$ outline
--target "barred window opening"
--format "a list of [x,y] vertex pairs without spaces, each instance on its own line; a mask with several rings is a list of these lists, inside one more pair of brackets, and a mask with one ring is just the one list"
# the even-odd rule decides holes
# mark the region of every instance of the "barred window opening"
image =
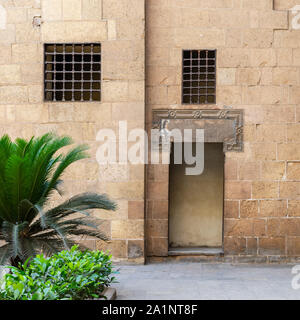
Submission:
[[182,94],[182,104],[216,104],[216,50],[183,50]]
[[88,44],[45,44],[44,49],[44,97],[46,101],[101,101],[101,45],[98,43],[90,43]]

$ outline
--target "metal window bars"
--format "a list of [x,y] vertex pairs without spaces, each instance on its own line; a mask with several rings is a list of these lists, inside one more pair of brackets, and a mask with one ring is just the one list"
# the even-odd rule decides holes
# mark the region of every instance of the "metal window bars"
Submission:
[[98,43],[89,43],[79,44],[76,43],[72,44],[44,44],[44,97],[46,101],[101,101],[101,45]]
[[182,82],[182,104],[216,104],[216,50],[183,50]]

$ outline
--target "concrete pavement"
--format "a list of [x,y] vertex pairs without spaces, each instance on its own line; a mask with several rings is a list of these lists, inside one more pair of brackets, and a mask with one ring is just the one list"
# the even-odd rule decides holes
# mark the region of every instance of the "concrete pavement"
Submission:
[[263,299],[278,299],[282,300],[289,299],[295,299],[300,300],[300,289],[296,290],[292,288],[291,282],[295,274],[292,274],[292,264],[284,265],[277,264],[271,265],[264,265],[242,264],[235,265],[224,263],[218,263],[214,264],[206,263],[180,263],[154,263],[142,266],[118,266],[120,274],[116,276],[119,283],[113,285],[117,290],[117,299],[122,300],[151,300],[155,299],[162,300],[201,300],[205,299],[212,300],[248,299],[252,300]]

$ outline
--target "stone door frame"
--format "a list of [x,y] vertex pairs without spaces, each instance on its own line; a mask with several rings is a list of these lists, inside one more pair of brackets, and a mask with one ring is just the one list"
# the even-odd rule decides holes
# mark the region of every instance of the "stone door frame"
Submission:
[[[153,110],[152,117],[152,129],[170,129],[177,128],[183,131],[185,129],[204,129],[204,142],[214,142],[223,143],[223,147],[224,153],[231,151],[239,152],[243,151],[243,110],[237,109],[195,109],[183,110],[166,109],[162,110]],[[164,257],[168,256],[169,244],[169,220],[169,165],[165,164],[149,164],[147,170],[146,207],[146,248],[147,256],[153,256]],[[157,150],[161,153],[163,151]]]

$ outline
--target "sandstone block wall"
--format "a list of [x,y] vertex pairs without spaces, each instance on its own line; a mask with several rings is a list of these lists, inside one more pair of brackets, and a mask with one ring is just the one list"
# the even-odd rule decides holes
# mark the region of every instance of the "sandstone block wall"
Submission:
[[[300,106],[300,52],[300,31],[291,28],[292,11],[288,10],[299,3],[293,0],[148,0],[146,4],[146,52],[147,128],[151,129],[152,109],[224,109],[226,105],[234,109],[243,109],[245,114],[244,125],[244,153],[227,152],[225,163],[224,245],[225,256],[260,257],[276,260],[300,255]],[[217,49],[217,105],[181,105],[181,74],[183,49]],[[148,256],[166,256],[168,248],[168,184],[168,169],[149,166],[148,170],[147,207],[147,230]]]
[[[65,181],[65,198],[84,191],[105,192],[118,202],[119,210],[113,213],[97,212],[97,215],[105,219],[103,227],[112,240],[108,245],[88,239],[83,240],[90,248],[109,248],[116,260],[129,260],[142,263],[144,259],[144,166],[133,165],[123,166],[112,165],[100,167],[95,158],[97,149],[100,143],[95,141],[98,129],[107,128],[117,129],[118,120],[128,120],[128,128],[144,128],[145,45],[145,16],[143,0],[6,0],[0,0],[0,5],[6,9],[6,27],[0,30],[0,135],[7,133],[13,138],[21,136],[29,138],[33,135],[39,135],[52,130],[58,133],[72,136],[76,143],[88,143],[91,147],[91,159],[77,163],[66,172]],[[101,42],[102,56],[102,97],[101,102],[72,103],[68,102],[43,102],[43,43],[77,43]],[[34,16],[41,16],[41,26],[32,25]],[[57,196],[53,201],[58,202],[64,200]]]
[[[296,0],[68,0],[0,0],[0,5],[5,8],[6,16],[5,28],[0,27],[0,134],[8,133],[12,137],[29,137],[53,130],[60,134],[72,135],[76,143],[88,143],[91,147],[91,158],[75,165],[66,172],[65,197],[87,190],[107,193],[118,202],[119,208],[115,213],[98,213],[105,221],[103,227],[113,240],[108,245],[89,239],[83,240],[92,248],[109,248],[116,259],[143,263],[145,255],[165,256],[168,248],[168,166],[148,166],[146,179],[143,165],[109,165],[100,167],[95,159],[97,148],[96,135],[99,129],[107,127],[118,130],[118,120],[128,120],[128,129],[146,126],[151,129],[152,109],[212,108],[223,109],[227,106],[244,110],[244,152],[227,152],[225,164],[224,249],[226,256],[259,257],[277,260],[300,256],[300,31],[292,28],[293,14],[289,9],[298,4]],[[43,44],[48,42],[66,43],[79,42],[100,42],[102,49],[102,102],[75,103],[65,102],[48,103],[43,100]],[[182,49],[217,49],[217,105],[181,105],[181,75]],[[147,184],[146,220],[144,221],[144,193]],[[33,24],[33,18],[41,16],[41,26]],[[145,237],[147,241],[147,255],[144,250]],[[145,78],[146,82],[146,110],[145,105]],[[58,196],[53,202],[62,201]]]

